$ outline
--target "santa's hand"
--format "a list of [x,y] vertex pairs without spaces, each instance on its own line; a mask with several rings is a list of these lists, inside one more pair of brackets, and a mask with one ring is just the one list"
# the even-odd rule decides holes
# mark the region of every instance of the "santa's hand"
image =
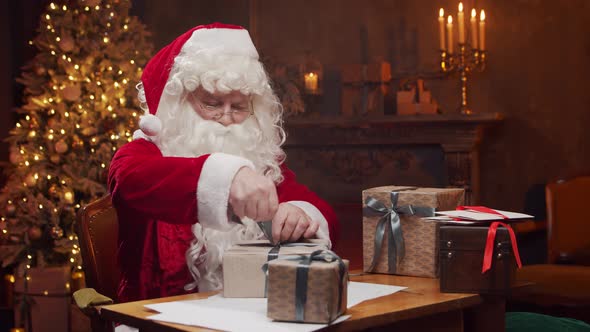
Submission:
[[301,238],[314,238],[319,228],[319,222],[311,219],[302,209],[294,205],[287,203],[281,203],[278,208],[278,210],[272,221],[272,234],[274,243],[281,242],[293,242],[298,240]]
[[269,220],[276,214],[278,207],[278,199],[275,185],[271,180],[264,176],[260,175],[253,170],[247,167],[242,167],[236,174],[231,185],[229,195],[229,202],[232,207],[235,214],[241,218],[248,217],[256,221]]

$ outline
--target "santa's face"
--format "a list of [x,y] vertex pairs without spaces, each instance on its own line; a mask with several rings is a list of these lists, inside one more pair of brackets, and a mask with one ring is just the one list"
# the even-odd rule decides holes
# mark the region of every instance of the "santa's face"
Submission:
[[241,93],[240,91],[233,91],[225,94],[217,92],[211,93],[200,87],[188,94],[187,101],[193,109],[202,119],[207,120],[215,121],[224,126],[235,124],[241,124],[253,114],[250,97]]

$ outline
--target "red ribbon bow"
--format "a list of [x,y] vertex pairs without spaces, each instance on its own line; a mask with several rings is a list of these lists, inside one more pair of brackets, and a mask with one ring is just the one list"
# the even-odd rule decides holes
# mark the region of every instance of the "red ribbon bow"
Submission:
[[[491,268],[494,243],[495,238],[498,226],[502,226],[508,229],[509,234],[511,241],[513,250],[518,267],[521,268],[522,266],[517,244],[516,237],[514,232],[512,228],[508,224],[498,221],[492,222],[488,230],[483,262],[482,267],[482,274],[489,270]],[[502,214],[497,211],[484,206],[458,206],[456,210],[472,210],[480,212],[494,214],[499,216],[503,219],[509,219],[508,217]]]

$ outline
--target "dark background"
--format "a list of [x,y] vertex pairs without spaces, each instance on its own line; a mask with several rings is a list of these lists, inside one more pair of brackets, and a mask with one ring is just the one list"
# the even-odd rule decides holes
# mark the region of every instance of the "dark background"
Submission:
[[[590,2],[585,0],[551,1],[547,0],[485,1],[468,0],[463,3],[468,11],[473,7],[486,9],[488,61],[486,71],[469,76],[470,103],[476,112],[500,112],[507,118],[501,126],[488,130],[482,142],[481,165],[481,203],[502,209],[524,210],[526,193],[537,185],[559,177],[587,172],[590,167],[590,98],[587,81],[590,76],[590,25],[583,23],[590,20]],[[306,53],[310,53],[328,67],[361,62],[360,28],[365,25],[368,33],[367,51],[370,61],[382,59],[391,62],[394,74],[434,73],[438,65],[438,27],[436,19],[439,7],[444,7],[447,13],[456,14],[457,1],[401,0],[303,0],[299,1],[229,0],[213,1],[191,0],[133,1],[132,14],[138,15],[152,33],[156,48],[160,48],[194,25],[218,21],[242,25],[249,28],[260,52],[286,63],[296,62]],[[4,46],[0,56],[0,137],[6,137],[14,122],[13,107],[20,104],[22,88],[14,80],[23,64],[34,55],[35,50],[27,45],[38,24],[38,18],[48,1],[2,1],[0,39]],[[445,113],[455,113],[459,102],[458,78],[426,81]],[[7,145],[3,142],[0,146],[0,161],[7,161]]]

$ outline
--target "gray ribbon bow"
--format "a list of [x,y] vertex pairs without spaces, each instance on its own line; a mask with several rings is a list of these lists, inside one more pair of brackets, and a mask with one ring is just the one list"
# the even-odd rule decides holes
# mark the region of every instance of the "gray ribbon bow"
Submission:
[[430,207],[414,206],[410,205],[398,206],[399,192],[392,191],[390,194],[391,202],[391,207],[388,207],[378,200],[368,195],[365,201],[366,207],[364,211],[364,215],[382,215],[377,225],[374,240],[374,253],[372,262],[369,268],[369,272],[374,270],[378,262],[385,233],[386,224],[389,224],[388,241],[388,273],[396,273],[397,255],[400,261],[405,257],[405,247],[401,225],[400,215],[418,215],[426,217],[434,216],[435,209]]
[[266,267],[269,262],[279,258],[280,247],[288,247],[303,246],[310,247],[317,246],[320,244],[310,243],[300,243],[294,242],[292,243],[278,243],[272,247],[269,251],[267,255],[267,263],[264,264],[262,268],[265,275],[265,280],[264,297],[267,297],[268,279],[266,271]]

